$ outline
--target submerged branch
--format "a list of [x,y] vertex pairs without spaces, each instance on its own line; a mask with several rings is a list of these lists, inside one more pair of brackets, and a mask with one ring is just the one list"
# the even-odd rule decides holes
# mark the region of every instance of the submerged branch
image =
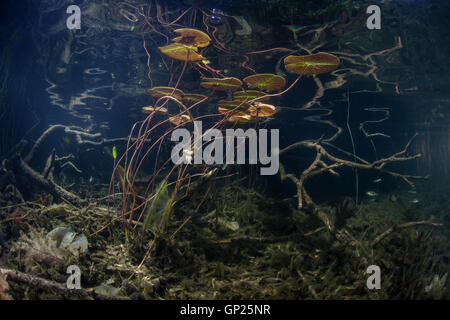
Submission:
[[[380,159],[370,163],[357,158],[350,160],[339,158],[331,154],[321,145],[321,141],[300,141],[290,145],[280,151],[280,155],[295,148],[302,147],[316,150],[316,157],[309,167],[302,172],[298,177],[285,171],[284,167],[280,163],[280,174],[282,180],[289,179],[295,183],[297,188],[298,202],[298,208],[302,208],[305,197],[303,190],[307,180],[316,175],[326,172],[337,175],[334,169],[344,166],[352,168],[379,171],[394,177],[400,178],[406,182],[409,186],[414,186],[413,182],[409,179],[427,179],[429,176],[418,176],[401,174],[385,169],[385,166],[390,163],[407,161],[419,158],[422,154],[416,154],[408,157],[406,154],[413,140],[418,135],[414,135],[409,141],[403,150],[385,158]],[[331,161],[331,164],[327,164],[325,161]]]
[[372,247],[379,243],[379,242],[385,238],[398,230],[406,228],[418,226],[423,225],[435,227],[441,227],[444,225],[443,224],[431,222],[429,221],[417,221],[415,222],[410,222],[398,225],[395,225],[384,232],[373,240],[371,244]]

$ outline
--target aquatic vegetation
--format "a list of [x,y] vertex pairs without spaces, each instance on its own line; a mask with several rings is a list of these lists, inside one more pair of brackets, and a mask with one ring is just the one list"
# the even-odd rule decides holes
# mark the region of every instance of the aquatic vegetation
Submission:
[[[157,99],[151,108],[144,109],[148,116],[139,126],[139,134],[137,142],[126,146],[132,155],[125,158],[125,174],[130,175],[130,184],[132,186],[144,159],[137,159],[145,151],[144,158],[153,149],[157,149],[157,157],[159,157],[161,147],[165,138],[175,129],[181,126],[187,126],[198,117],[216,119],[217,115],[205,113],[197,109],[195,118],[192,111],[199,105],[208,99],[214,101],[214,95],[219,91],[227,92],[228,98],[217,101],[218,112],[223,118],[213,122],[212,128],[222,128],[227,122],[236,125],[258,125],[260,119],[272,117],[279,109],[266,101],[272,97],[282,96],[296,85],[304,75],[314,75],[331,72],[339,66],[340,59],[333,54],[322,52],[299,56],[291,55],[283,59],[286,70],[299,75],[286,89],[286,80],[284,76],[268,73],[257,73],[253,70],[254,74],[240,79],[236,77],[225,77],[211,67],[211,62],[187,64],[190,62],[203,61],[204,57],[195,55],[200,48],[214,44],[215,48],[229,54],[230,50],[217,40],[215,36],[216,26],[211,34],[209,25],[205,24],[206,32],[191,28],[182,28],[174,31],[180,35],[172,39],[173,43],[159,48],[163,53],[175,59],[184,61],[181,71],[176,75],[175,87],[153,87],[148,93]],[[334,173],[336,168],[343,165],[376,169],[377,167],[363,161],[359,164],[357,159],[353,162],[335,157],[325,151],[321,145],[315,142],[303,141],[283,149],[282,154],[298,145],[318,150],[317,154],[332,161],[337,161],[335,165],[326,166],[324,160],[318,159],[298,178],[291,174],[286,173],[284,167],[280,168],[282,181],[287,178],[295,182],[298,190],[298,207],[302,209],[304,200],[331,233],[335,222],[332,217],[318,208],[311,199],[304,187],[304,183],[311,177],[319,173],[328,171]],[[154,207],[160,202],[150,199],[159,199],[160,194],[165,194],[161,184],[155,188],[157,175],[165,170],[169,172],[163,180],[174,185],[174,195],[179,188],[190,187],[189,183],[185,184],[195,172],[187,167],[170,164],[168,159],[161,167],[155,168],[154,175],[146,190],[151,192],[140,205],[134,199],[131,207],[123,212],[122,216],[133,216],[135,211],[147,207],[151,214],[146,213],[146,217],[154,216]],[[199,72],[198,80],[200,87],[212,90],[209,96],[198,93],[185,94],[179,88],[182,78],[189,66]],[[170,127],[156,140],[148,150],[143,151],[141,141],[147,137],[158,127],[163,126],[167,121],[176,127]],[[150,125],[159,108],[165,108],[169,102],[174,102],[179,108],[179,114],[167,113],[168,118]],[[133,194],[131,187],[125,194],[123,201],[127,201],[129,194]],[[205,177],[208,168],[204,168],[199,177]],[[241,90],[244,81],[248,88],[257,90]],[[144,227],[148,228],[149,218],[144,218]],[[327,141],[335,140],[340,131]],[[413,160],[416,156],[404,158]],[[210,76],[205,76],[203,72],[207,72]],[[380,162],[380,168],[385,164]],[[244,62],[243,67],[248,67]],[[177,176],[170,178],[172,174]],[[174,201],[175,209],[177,201]]]
[[247,120],[250,122],[256,121],[260,118],[268,117],[273,116],[276,112],[276,108],[272,105],[259,102],[255,102],[251,104],[240,102],[242,101],[221,101],[218,105],[218,109],[219,113],[226,115],[231,117],[227,120],[233,122],[237,120],[242,120],[243,123]]
[[196,47],[205,47],[209,45],[211,40],[209,36],[203,32],[199,30],[188,28],[181,28],[183,29],[178,29],[174,30],[174,32],[180,34],[180,36],[172,39],[173,42],[178,43],[189,46]]
[[182,114],[184,115],[174,116],[170,117],[168,120],[173,124],[177,126],[187,123],[192,121],[192,118],[188,115]]
[[175,29],[174,32],[181,35],[172,39],[174,43],[158,48],[162,53],[174,59],[184,61],[195,62],[204,60],[203,56],[197,53],[199,47],[204,47],[208,46],[211,40],[208,35],[199,30],[187,28]]
[[148,209],[144,209],[145,211],[145,215],[142,228],[145,232],[151,224],[153,228],[153,232],[158,232],[160,226],[162,218],[166,214],[166,212],[171,210],[172,201],[169,196],[167,188],[167,181],[161,181],[160,185],[156,191],[152,201]]
[[39,231],[32,229],[26,234],[22,232],[20,239],[16,243],[12,251],[21,252],[24,265],[28,268],[35,268],[37,264],[42,268],[53,268],[58,265],[62,264],[66,260],[78,261],[78,256],[67,255],[67,251],[59,249],[59,244],[52,237],[48,237],[44,231]]
[[219,91],[231,91],[239,89],[242,85],[242,81],[238,79],[233,77],[221,78],[212,78],[202,77],[201,79],[200,86],[204,87],[205,88],[214,90]]
[[239,101],[246,100],[252,100],[258,98],[262,98],[258,100],[261,101],[266,101],[270,99],[269,97],[266,97],[266,93],[256,90],[247,90],[243,91],[237,91],[233,92],[233,100]]
[[204,57],[196,52],[198,48],[192,47],[177,43],[173,43],[175,44],[170,44],[163,47],[159,47],[160,51],[164,54],[171,58],[178,60],[189,62],[196,62],[204,60]]
[[163,114],[163,115],[168,113],[168,112],[167,108],[161,107],[155,108],[151,106],[145,106],[147,107],[142,107],[142,112],[146,114],[153,114],[151,113],[159,114]]
[[273,74],[254,74],[243,79],[249,88],[253,89],[257,89],[269,92],[277,91],[283,88],[286,84],[286,80],[281,76]]
[[157,98],[159,98],[167,96],[172,96],[178,100],[182,100],[184,95],[184,92],[179,89],[170,87],[154,87],[150,89],[146,92],[151,96]]
[[258,117],[268,117],[272,116],[276,113],[276,109],[277,108],[272,105],[259,102],[255,102],[250,106],[248,110],[251,116]]
[[309,55],[301,56],[289,56],[284,59],[284,63],[287,70],[294,73],[301,74],[317,74],[326,73],[332,71],[338,67],[340,60],[335,56],[328,53],[321,52]]
[[236,113],[238,114],[233,114],[230,116],[228,116],[226,120],[229,122],[231,122],[237,124],[255,123],[259,120],[258,119],[257,117],[253,117],[250,115],[243,113]]
[[226,111],[239,111],[247,109],[249,106],[250,105],[246,102],[239,99],[240,100],[219,100],[217,104],[220,112],[220,108],[226,109],[224,110]]
[[[382,82],[376,60],[401,47],[401,41],[392,48],[363,54],[342,42],[331,41],[343,28],[334,28],[336,21],[320,15],[333,11],[328,0],[325,11],[316,7],[302,16],[320,17],[321,23],[298,26],[281,17],[295,38],[280,39],[278,25],[258,25],[252,20],[194,6],[187,9],[165,10],[173,4],[157,0],[135,7],[132,3],[121,4],[121,17],[134,24],[121,27],[140,44],[129,49],[137,65],[126,69],[132,79],[125,86],[113,85],[112,90],[125,87],[132,93],[124,108],[113,108],[120,95],[114,96],[106,112],[120,111],[134,119],[128,137],[110,138],[104,133],[118,133],[125,129],[96,123],[88,129],[62,125],[52,125],[27,148],[19,145],[0,165],[0,203],[6,207],[0,211],[1,231],[12,230],[11,238],[20,239],[17,254],[10,257],[11,266],[27,273],[8,270],[25,283],[36,283],[39,291],[54,291],[65,297],[91,298],[95,291],[102,298],[163,299],[265,299],[269,298],[316,299],[444,298],[448,296],[448,270],[439,262],[449,258],[444,249],[448,246],[445,211],[427,208],[429,202],[415,186],[415,181],[426,177],[405,173],[402,164],[420,158],[422,151],[410,152],[414,137],[399,151],[379,147],[376,137],[389,138],[382,130],[372,131],[372,124],[380,125],[391,116],[388,108],[351,109],[360,116],[368,111],[376,117],[349,123],[350,105],[347,105],[347,124],[353,149],[343,129],[341,103],[353,93],[348,90],[346,97],[340,88],[345,84],[357,91],[352,77],[373,78],[377,88]],[[239,166],[232,163],[213,163],[191,164],[195,152],[216,142],[218,136],[205,138],[205,133],[199,131],[195,121],[204,121],[206,127],[220,133],[228,129],[280,129],[283,133],[280,151],[280,176],[269,179],[257,176],[254,164]],[[78,296],[55,283],[65,271],[54,253],[38,256],[35,248],[47,252],[67,247],[76,239],[76,234],[84,234],[91,247],[76,247],[85,253],[81,259],[75,254],[70,255],[80,266],[87,283]],[[70,141],[63,146],[77,151],[60,157],[52,150],[42,171],[39,154],[50,137]],[[356,202],[351,200],[345,187],[353,184],[347,173],[351,171],[371,171],[362,201],[358,201],[359,188],[356,180]],[[376,291],[366,290],[364,269],[374,261],[381,265],[386,286]],[[187,149],[179,150],[185,162],[172,161],[173,133],[180,128],[191,137]],[[389,195],[382,188],[396,179],[414,189],[414,197],[405,190]],[[98,177],[96,163],[114,165],[108,177]],[[66,179],[70,175],[57,173],[62,167],[71,168],[83,179]],[[375,154],[355,154],[360,143]],[[354,140],[350,128],[359,125],[360,135]],[[42,238],[57,226],[57,237]],[[0,268],[0,297],[5,290]],[[274,43],[289,46],[265,49]],[[300,15],[292,10],[284,12],[286,16]],[[50,272],[38,266],[49,262]],[[242,30],[237,29],[233,18],[241,22]],[[48,198],[37,198],[43,191],[49,194]],[[119,72],[113,71],[110,76],[115,79]],[[110,177],[109,189],[103,181]],[[28,249],[22,243],[34,243]],[[25,292],[27,299],[34,293]]]
[[197,94],[187,93],[188,94],[184,94],[182,100],[183,103],[188,104],[198,103],[201,101],[205,101],[209,98],[206,96],[201,94]]

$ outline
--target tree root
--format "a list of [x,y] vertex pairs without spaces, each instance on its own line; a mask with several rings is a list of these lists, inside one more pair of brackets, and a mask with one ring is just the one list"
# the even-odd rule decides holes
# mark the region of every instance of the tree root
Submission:
[[27,183],[32,184],[37,186],[43,190],[51,194],[58,200],[63,200],[68,202],[74,205],[79,207],[85,205],[86,201],[80,198],[76,195],[66,190],[57,184],[50,180],[46,179],[40,174],[34,170],[22,159],[18,155],[10,161],[13,172],[15,176],[23,176],[27,179]]

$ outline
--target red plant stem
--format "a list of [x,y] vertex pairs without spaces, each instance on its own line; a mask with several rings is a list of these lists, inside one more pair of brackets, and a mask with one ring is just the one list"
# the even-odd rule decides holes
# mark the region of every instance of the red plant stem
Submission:
[[206,77],[205,74],[202,73],[201,70],[199,70],[197,66],[198,66],[198,64],[194,64],[193,67],[194,67],[196,71],[200,73],[201,77]]
[[170,26],[175,23],[182,18],[185,14],[189,12],[192,8],[189,8],[183,12],[180,16],[173,21],[169,23],[166,23],[165,26]]
[[[202,65],[201,63],[197,63],[194,65],[196,65],[202,69],[203,69],[213,74],[214,75],[219,75],[223,77],[225,77],[221,72],[220,70],[216,70],[206,65]],[[203,74],[202,75],[203,77]]]
[[295,85],[301,78],[307,68],[306,67],[303,71],[289,87],[283,91],[278,93],[272,94],[267,94],[263,96],[255,98],[251,100],[249,100],[249,103],[252,103],[268,97],[274,97],[279,96],[284,94],[295,86]]
[[245,61],[242,64],[243,67],[247,69],[256,74],[256,71],[252,68],[249,66],[248,67],[249,57],[245,55],[244,56]]
[[[270,94],[250,100],[249,103],[260,100],[266,97],[280,96],[288,91],[299,81],[303,74],[306,68],[289,87],[283,91],[279,93],[274,94]],[[161,137],[149,148],[141,161],[135,171],[135,174],[133,178],[133,184],[136,177],[136,175],[139,170],[143,160],[158,142],[160,142],[172,131],[168,131]],[[180,115],[186,112],[190,109],[206,100],[205,98],[199,102],[195,104],[188,108],[184,107],[186,109],[178,114]],[[168,120],[159,123],[148,131],[146,129],[146,134],[143,135],[147,137],[147,134],[161,124],[167,122]],[[222,124],[225,119],[221,120],[213,127],[217,127],[221,122]],[[166,96],[159,99],[155,105],[157,106],[158,102],[164,98],[172,98]],[[197,118],[198,119],[206,117],[211,117],[211,115],[202,116]],[[168,160],[161,168],[158,172],[167,165]],[[173,128],[175,129],[181,126],[181,124]],[[168,176],[170,176],[174,168],[172,169]],[[245,102],[242,102],[239,106],[234,109],[236,109]],[[155,174],[152,181],[156,178]],[[234,110],[233,108],[230,112]]]
[[[189,8],[183,12],[180,16],[170,23],[166,22],[162,16],[162,12],[161,7],[156,0],[157,12],[157,18],[159,23],[163,26],[172,30],[171,25],[175,23],[180,19],[188,12],[192,9],[190,8]],[[167,9],[166,12],[168,11]]]
[[[134,183],[137,173],[143,161],[147,156],[148,154],[159,141],[165,138],[164,137],[170,133],[170,131],[168,131],[155,142],[147,151],[140,162],[138,166],[134,172],[134,175],[132,180],[132,184]],[[194,104],[191,107],[187,108],[181,102],[177,102],[177,103],[182,105],[184,109],[185,110],[181,112],[177,115],[180,115],[186,112],[190,114],[190,111],[192,108],[206,100],[208,98],[205,98]],[[165,105],[168,101],[168,100],[172,99],[177,100],[170,96],[165,96],[160,98],[159,98],[155,104],[155,109],[159,108],[158,104],[161,100],[166,99],[166,101],[161,105]],[[157,124],[149,130],[148,129],[148,125],[145,133],[145,137],[147,137],[150,132],[160,125],[170,120],[167,120],[169,119],[166,120],[161,122]],[[176,128],[182,125],[183,124],[179,124]],[[194,118],[190,115],[191,119]],[[135,155],[136,153],[136,149],[134,153]],[[154,114],[155,110],[152,114]]]
[[207,33],[208,33],[213,40],[220,46],[219,49],[224,52],[233,54],[234,53],[227,48],[219,41],[215,35],[218,30],[218,28],[214,26],[211,27],[214,29],[213,32],[210,32],[210,27],[207,21],[211,16],[203,11],[202,9],[201,11],[203,14],[203,23],[206,28]]
[[147,59],[147,63],[148,71],[147,76],[150,82],[150,87],[153,87],[153,82],[151,76],[151,70],[150,59],[151,57],[149,51],[147,50],[145,38],[143,34],[142,33],[143,45],[143,46],[148,58]]
[[[149,186],[154,184],[156,178],[161,170],[166,167],[166,165],[172,160],[169,158],[154,175],[152,179],[148,185],[146,192],[147,194]],[[132,208],[129,212],[125,213],[125,217],[142,207],[146,202],[151,201],[153,197],[148,198],[145,202],[137,207],[132,207]],[[174,129],[167,132],[162,136],[164,137],[160,137],[159,141],[155,142],[151,148],[147,151],[145,156],[143,157],[145,158],[147,154],[148,154],[155,144],[162,140],[166,136],[172,131],[177,128],[181,126],[182,125],[177,125]],[[181,176],[180,174],[177,178],[176,184],[179,188],[180,181],[184,179],[184,175],[186,171],[187,167],[187,165],[186,165],[183,170]],[[181,165],[175,165],[171,170],[166,176],[165,180],[167,181],[176,168],[180,166]],[[225,121],[226,120],[225,118],[215,124],[214,127],[216,127]],[[210,117],[213,115],[207,115],[200,117],[196,118],[197,121],[200,118]],[[175,190],[174,189],[174,194],[176,194],[177,186]],[[198,104],[204,101],[205,99],[197,103]],[[180,113],[180,114],[185,112],[186,110]],[[139,220],[142,219],[140,215]],[[191,109],[194,105],[190,107]],[[207,143],[206,141],[205,144]]]
[[[160,126],[168,122],[169,119],[157,122],[155,125],[150,126],[158,107],[162,107],[169,103],[169,100],[175,100],[181,109],[177,116],[188,113],[192,121],[222,115],[220,114],[211,114],[198,117],[194,119],[190,112],[193,108],[206,100],[207,98],[195,103],[188,108],[179,101],[170,96],[165,96],[158,99],[155,103],[155,111],[150,114],[144,121],[135,123],[132,128],[127,144],[126,152],[122,156],[117,164],[114,162],[114,171],[118,174],[118,165],[125,158],[125,178],[128,183],[122,183],[124,194],[122,206],[122,220],[129,216],[131,220],[135,211],[150,201],[154,197],[150,197],[137,207],[136,204],[136,196],[133,192],[133,186],[136,180],[137,175],[141,168],[143,162],[158,144],[153,177],[145,190],[148,192],[150,186],[154,186],[155,180],[160,172],[165,168],[171,159],[167,159],[162,166],[158,169],[158,161],[162,145],[164,139],[176,129],[185,124],[181,123],[165,131],[142,155],[143,147],[145,142],[153,131]],[[203,22],[207,32],[215,42],[218,49],[226,53],[235,55],[232,51],[227,48],[217,39],[216,35],[218,28],[212,25],[213,31],[211,32],[208,20],[211,16],[200,10],[203,14]],[[177,169],[178,173],[176,177],[174,195],[185,178],[188,165],[178,164],[174,164],[164,179],[167,181]],[[164,27],[172,30],[171,26],[175,24],[191,11],[191,8],[184,11],[176,18],[171,22],[167,22],[167,16],[163,19],[161,5],[155,0],[157,10],[156,17],[159,23]],[[289,87],[281,92],[273,94],[269,94],[246,101],[241,102],[235,109],[230,110],[231,113],[245,103],[252,103],[268,97],[273,97],[282,95],[291,90],[301,78],[305,71],[305,69]],[[148,26],[152,30],[166,39],[166,43],[170,42],[168,36],[160,32],[150,23],[151,2],[146,14],[138,13],[144,17],[145,21],[144,27]],[[202,75],[201,70],[224,77],[220,70],[216,70],[206,65],[197,63],[192,66]],[[150,53],[147,47],[146,41],[143,35],[143,46],[148,58],[147,60],[148,74],[151,86],[153,86],[151,76]],[[185,62],[171,94],[172,96],[180,84],[182,78],[186,70],[188,61]],[[280,48],[273,48],[271,49],[258,51],[247,53],[250,54],[256,54],[280,50],[295,52],[295,50]],[[244,55],[245,60],[241,65],[255,74],[257,71],[248,66],[249,61],[249,57]],[[224,118],[219,121],[215,122],[212,128],[220,127],[227,119],[226,115]],[[133,193],[133,202],[129,210],[127,209],[128,196]],[[131,139],[134,131],[139,124],[136,141],[131,144]],[[196,10],[194,10],[189,20],[191,24],[195,24],[196,16]],[[170,84],[178,70],[171,72]],[[162,56],[161,57],[164,64],[167,70],[171,70]],[[130,157],[127,153],[134,149]],[[114,173],[110,185],[114,183]],[[209,143],[209,141],[204,141],[202,145]],[[199,138],[203,140],[203,135]],[[155,41],[150,37],[153,42]]]
[[[154,143],[147,151],[143,158],[145,158],[154,146],[158,143],[160,144],[165,137],[172,132],[172,130],[167,132]],[[148,187],[153,184],[155,179],[158,175],[161,170],[165,167],[170,160],[169,158],[161,167],[157,172],[154,172],[153,178],[149,184],[146,190],[147,193],[148,191]],[[185,111],[180,112],[179,114],[183,114],[184,113],[190,109],[206,100],[207,99],[203,99],[185,110]],[[216,116],[216,114],[215,114],[213,115],[207,115],[195,118],[194,120],[197,120],[201,118]],[[216,127],[222,123],[226,119],[224,119],[220,121],[213,127]],[[172,169],[171,172],[165,177],[167,178],[170,176],[173,171]],[[173,130],[183,125],[181,124],[177,126],[173,129]],[[221,115],[219,114],[217,114],[217,115]]]
[[296,50],[284,48],[276,47],[278,48],[271,48],[271,49],[256,51],[246,53],[249,54],[258,54],[265,53],[273,51],[289,51],[293,53],[299,51],[297,50]]
[[[148,17],[149,15],[148,16],[146,15],[141,14],[144,18],[144,19],[148,26],[150,26],[154,32],[162,36],[166,39],[166,44],[170,43],[169,42],[169,40],[168,36],[158,31],[150,22]],[[149,9],[150,11],[150,8]]]

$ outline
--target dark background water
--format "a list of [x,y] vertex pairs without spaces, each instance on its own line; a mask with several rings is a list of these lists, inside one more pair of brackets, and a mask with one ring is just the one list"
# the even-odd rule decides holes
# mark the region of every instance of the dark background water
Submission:
[[[392,166],[402,172],[430,174],[434,185],[448,185],[450,98],[449,72],[450,66],[449,1],[386,1],[382,3],[382,30],[366,30],[364,23],[367,16],[364,9],[372,2],[360,1],[223,1],[164,1],[165,9],[176,13],[193,6],[206,10],[218,7],[227,14],[244,16],[254,30],[249,38],[240,42],[256,51],[277,46],[292,47],[292,35],[283,25],[291,24],[320,26],[337,18],[338,22],[325,35],[327,44],[320,50],[352,52],[363,55],[395,46],[395,37],[401,37],[403,48],[390,54],[375,57],[378,79],[351,75],[345,78],[347,82],[338,89],[327,90],[320,104],[333,110],[332,120],[344,130],[334,144],[348,151],[353,150],[346,125],[347,109],[346,93],[350,92],[350,123],[357,155],[371,161],[401,150],[416,131],[419,136],[411,151],[426,152],[421,160]],[[70,31],[65,27],[66,9],[71,1],[15,1],[2,1],[0,34],[2,87],[1,151],[3,155],[23,138],[32,142],[51,124],[74,125],[91,132],[100,132],[105,138],[126,137],[133,123],[144,118],[139,109],[152,102],[145,92],[151,85],[147,75],[147,56],[143,47],[143,36],[130,28],[142,22],[141,16],[135,24],[124,18],[119,9],[133,10],[124,2],[79,1],[82,14],[82,30]],[[267,127],[281,129],[281,148],[301,139],[315,139],[335,132],[329,126],[304,120],[305,116],[317,114],[321,111],[282,110]],[[86,177],[104,172],[103,178],[108,177],[112,163],[107,151],[80,152],[72,141],[53,136],[39,152],[35,165],[42,166],[52,147],[60,154],[75,153]],[[322,176],[310,182],[311,193],[324,200],[354,193],[354,172],[350,169],[343,171],[340,177]],[[281,98],[275,100],[278,106],[297,108],[310,101],[315,91],[314,81],[305,77],[294,89]],[[379,119],[379,114],[363,111],[368,107],[389,107],[391,114],[389,120],[381,124],[367,125],[371,130],[384,132],[393,138],[374,138],[377,154],[368,140],[358,129],[362,121]],[[163,38],[156,38],[155,43],[149,43],[153,82],[165,86],[167,79],[155,46],[164,44]],[[298,172],[311,161],[312,153],[299,150],[281,159],[290,172]],[[279,56],[274,55],[266,61],[261,57],[254,57],[253,66],[258,72],[274,72],[274,62]],[[279,184],[278,177],[271,177],[272,191],[281,195],[294,193],[295,189],[287,183]],[[379,176],[372,172],[360,172],[361,193],[374,187],[371,181]],[[227,57],[211,54],[210,59],[216,68],[226,68]],[[397,186],[398,181],[384,176],[383,191],[387,192]],[[182,85],[188,87],[197,80],[195,72],[189,72]],[[367,70],[367,66],[354,65],[344,60],[343,67]],[[355,93],[362,90],[375,91],[378,83],[382,92]],[[231,76],[244,76],[249,74],[237,74],[237,69],[230,69]],[[234,22],[230,22],[234,31],[240,27]],[[296,76],[287,74],[289,84]]]

